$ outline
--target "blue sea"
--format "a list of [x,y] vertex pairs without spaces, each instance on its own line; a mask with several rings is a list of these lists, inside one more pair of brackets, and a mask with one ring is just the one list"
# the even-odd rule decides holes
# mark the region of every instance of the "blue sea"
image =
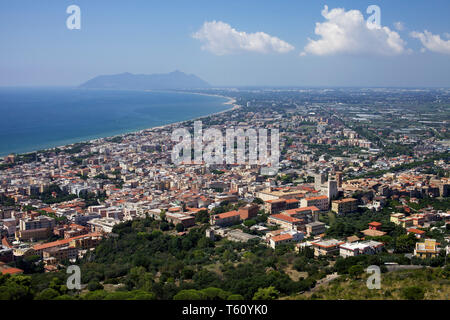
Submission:
[[184,93],[166,92],[122,91],[94,90],[63,88],[0,88],[0,157],[12,153],[25,153],[88,140],[127,133],[153,127],[196,118],[229,109],[231,105],[225,105],[227,98]]

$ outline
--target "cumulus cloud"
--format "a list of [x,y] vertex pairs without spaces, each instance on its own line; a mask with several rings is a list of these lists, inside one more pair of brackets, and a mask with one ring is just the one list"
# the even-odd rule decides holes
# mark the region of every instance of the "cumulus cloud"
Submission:
[[276,37],[267,34],[263,32],[249,33],[238,31],[230,26],[229,24],[219,21],[212,21],[208,22],[204,22],[203,26],[191,36],[203,42],[202,49],[209,51],[217,55],[231,54],[241,52],[272,53],[286,53],[294,50],[294,47],[288,43]]
[[400,22],[395,22],[394,25],[395,29],[399,31],[403,31],[404,29],[404,25],[403,23],[399,21]]
[[[435,35],[430,32],[426,30],[423,32],[412,32],[410,35],[415,38],[419,39],[424,47],[421,51],[425,53],[425,48],[433,52],[444,54],[450,54],[450,40],[445,40],[441,39],[440,35]],[[449,35],[445,34],[447,37]]]
[[397,32],[391,30],[387,27],[379,26],[372,24],[366,22],[362,13],[357,10],[352,10],[346,11],[342,8],[336,8],[329,11],[326,5],[322,11],[322,15],[327,21],[320,23],[316,23],[315,34],[321,37],[318,40],[308,39],[308,43],[305,47],[301,55],[311,54],[320,56],[338,54],[362,54],[385,55],[397,55],[409,51],[405,49],[406,43]]

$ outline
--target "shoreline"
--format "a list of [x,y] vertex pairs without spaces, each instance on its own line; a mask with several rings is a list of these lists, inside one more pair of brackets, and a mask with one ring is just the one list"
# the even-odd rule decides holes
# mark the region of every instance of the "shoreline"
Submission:
[[[3,158],[11,154],[18,156],[32,154],[40,152],[46,152],[51,151],[55,149],[60,149],[67,148],[74,145],[84,143],[90,143],[122,136],[129,135],[140,134],[146,132],[163,129],[172,126],[181,124],[185,122],[199,120],[207,117],[214,116],[238,109],[242,107],[242,106],[235,104],[237,100],[231,97],[216,94],[212,94],[192,92],[183,91],[157,90],[157,92],[168,92],[172,93],[189,94],[217,97],[228,99],[229,100],[221,104],[226,105],[232,105],[232,107],[221,111],[212,113],[207,115],[191,119],[184,120],[170,123],[164,125],[152,127],[147,128],[109,136],[96,138],[85,140],[81,140],[71,143],[37,150],[33,150],[28,152],[14,153],[5,153],[4,155],[0,155]],[[146,92],[152,92],[156,90],[143,90]]]
[[236,104],[236,99],[229,97],[221,95],[216,94],[194,93],[196,92],[178,92],[181,93],[187,93],[206,96],[211,96],[225,98],[229,100],[229,101],[222,103],[225,105],[233,105],[233,107],[225,110],[213,113],[203,116],[191,119],[176,122],[164,125],[136,131],[137,134],[137,132],[141,133],[142,132],[149,131],[157,129],[163,129],[169,126],[177,125],[186,122],[190,121],[194,121],[208,117],[218,115],[241,108],[241,106]]

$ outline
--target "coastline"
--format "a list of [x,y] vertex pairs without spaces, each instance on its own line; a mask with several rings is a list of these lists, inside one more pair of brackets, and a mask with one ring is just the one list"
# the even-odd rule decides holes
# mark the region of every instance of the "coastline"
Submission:
[[199,95],[210,96],[225,98],[229,100],[229,101],[222,103],[225,105],[233,105],[233,107],[225,110],[213,113],[203,116],[191,119],[183,120],[184,121],[179,121],[164,125],[136,131],[136,133],[141,133],[147,131],[151,131],[156,129],[160,130],[170,126],[177,125],[181,124],[185,122],[193,121],[209,117],[218,115],[241,108],[241,106],[236,104],[236,99],[226,96],[215,94],[196,93],[194,92],[183,92],[177,91],[180,93],[187,93]]
[[[8,154],[23,155],[32,154],[34,153],[51,151],[55,149],[64,149],[77,144],[86,143],[90,143],[122,136],[129,135],[138,134],[151,131],[165,129],[165,128],[181,124],[186,122],[193,121],[221,114],[234,110],[241,108],[241,106],[236,104],[236,99],[230,97],[217,94],[211,94],[195,92],[179,91],[173,91],[167,90],[167,92],[174,93],[187,94],[191,94],[224,98],[229,100],[221,104],[226,105],[232,105],[232,107],[218,112],[216,112],[203,116],[165,124],[160,126],[150,127],[138,130],[134,130],[129,132],[103,137],[94,138],[85,140],[81,140],[71,143],[41,149],[18,153],[13,152]],[[2,158],[8,155],[7,153],[0,156]],[[143,90],[146,92],[151,92],[155,90]],[[165,91],[163,90],[158,90],[158,92]]]

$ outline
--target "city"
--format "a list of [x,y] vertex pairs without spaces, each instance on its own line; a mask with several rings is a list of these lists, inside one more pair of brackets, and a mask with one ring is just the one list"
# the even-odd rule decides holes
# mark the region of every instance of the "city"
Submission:
[[398,313],[402,319],[447,312],[450,299],[450,43],[449,0],[374,0],[183,1],[4,0],[0,2],[0,197],[0,319],[56,315],[66,318],[137,316],[177,319],[268,319],[314,317],[322,318],[375,316],[382,319]]
[[[279,130],[280,159],[278,171],[271,174],[264,171],[266,164],[200,163],[193,160],[174,165],[170,156],[175,143],[171,138],[172,131],[180,127],[195,128],[191,120],[109,138],[103,138],[32,153],[6,156],[0,164],[0,222],[2,238],[1,269],[3,274],[31,274],[32,282],[19,293],[2,286],[2,298],[71,299],[201,299],[217,297],[228,299],[448,299],[450,235],[449,161],[450,135],[448,131],[450,92],[446,89],[341,89],[251,88],[246,89],[204,89],[193,93],[223,95],[233,100],[232,110],[200,118],[204,129],[215,128],[220,130],[262,128]],[[360,280],[366,277],[364,269],[374,265],[394,284],[370,291]],[[82,274],[81,289],[71,293],[64,284],[65,271],[69,265],[80,265]],[[361,288],[351,294],[344,289],[358,284]],[[411,283],[402,279],[401,274],[416,279]],[[416,284],[427,281],[426,287]]]

